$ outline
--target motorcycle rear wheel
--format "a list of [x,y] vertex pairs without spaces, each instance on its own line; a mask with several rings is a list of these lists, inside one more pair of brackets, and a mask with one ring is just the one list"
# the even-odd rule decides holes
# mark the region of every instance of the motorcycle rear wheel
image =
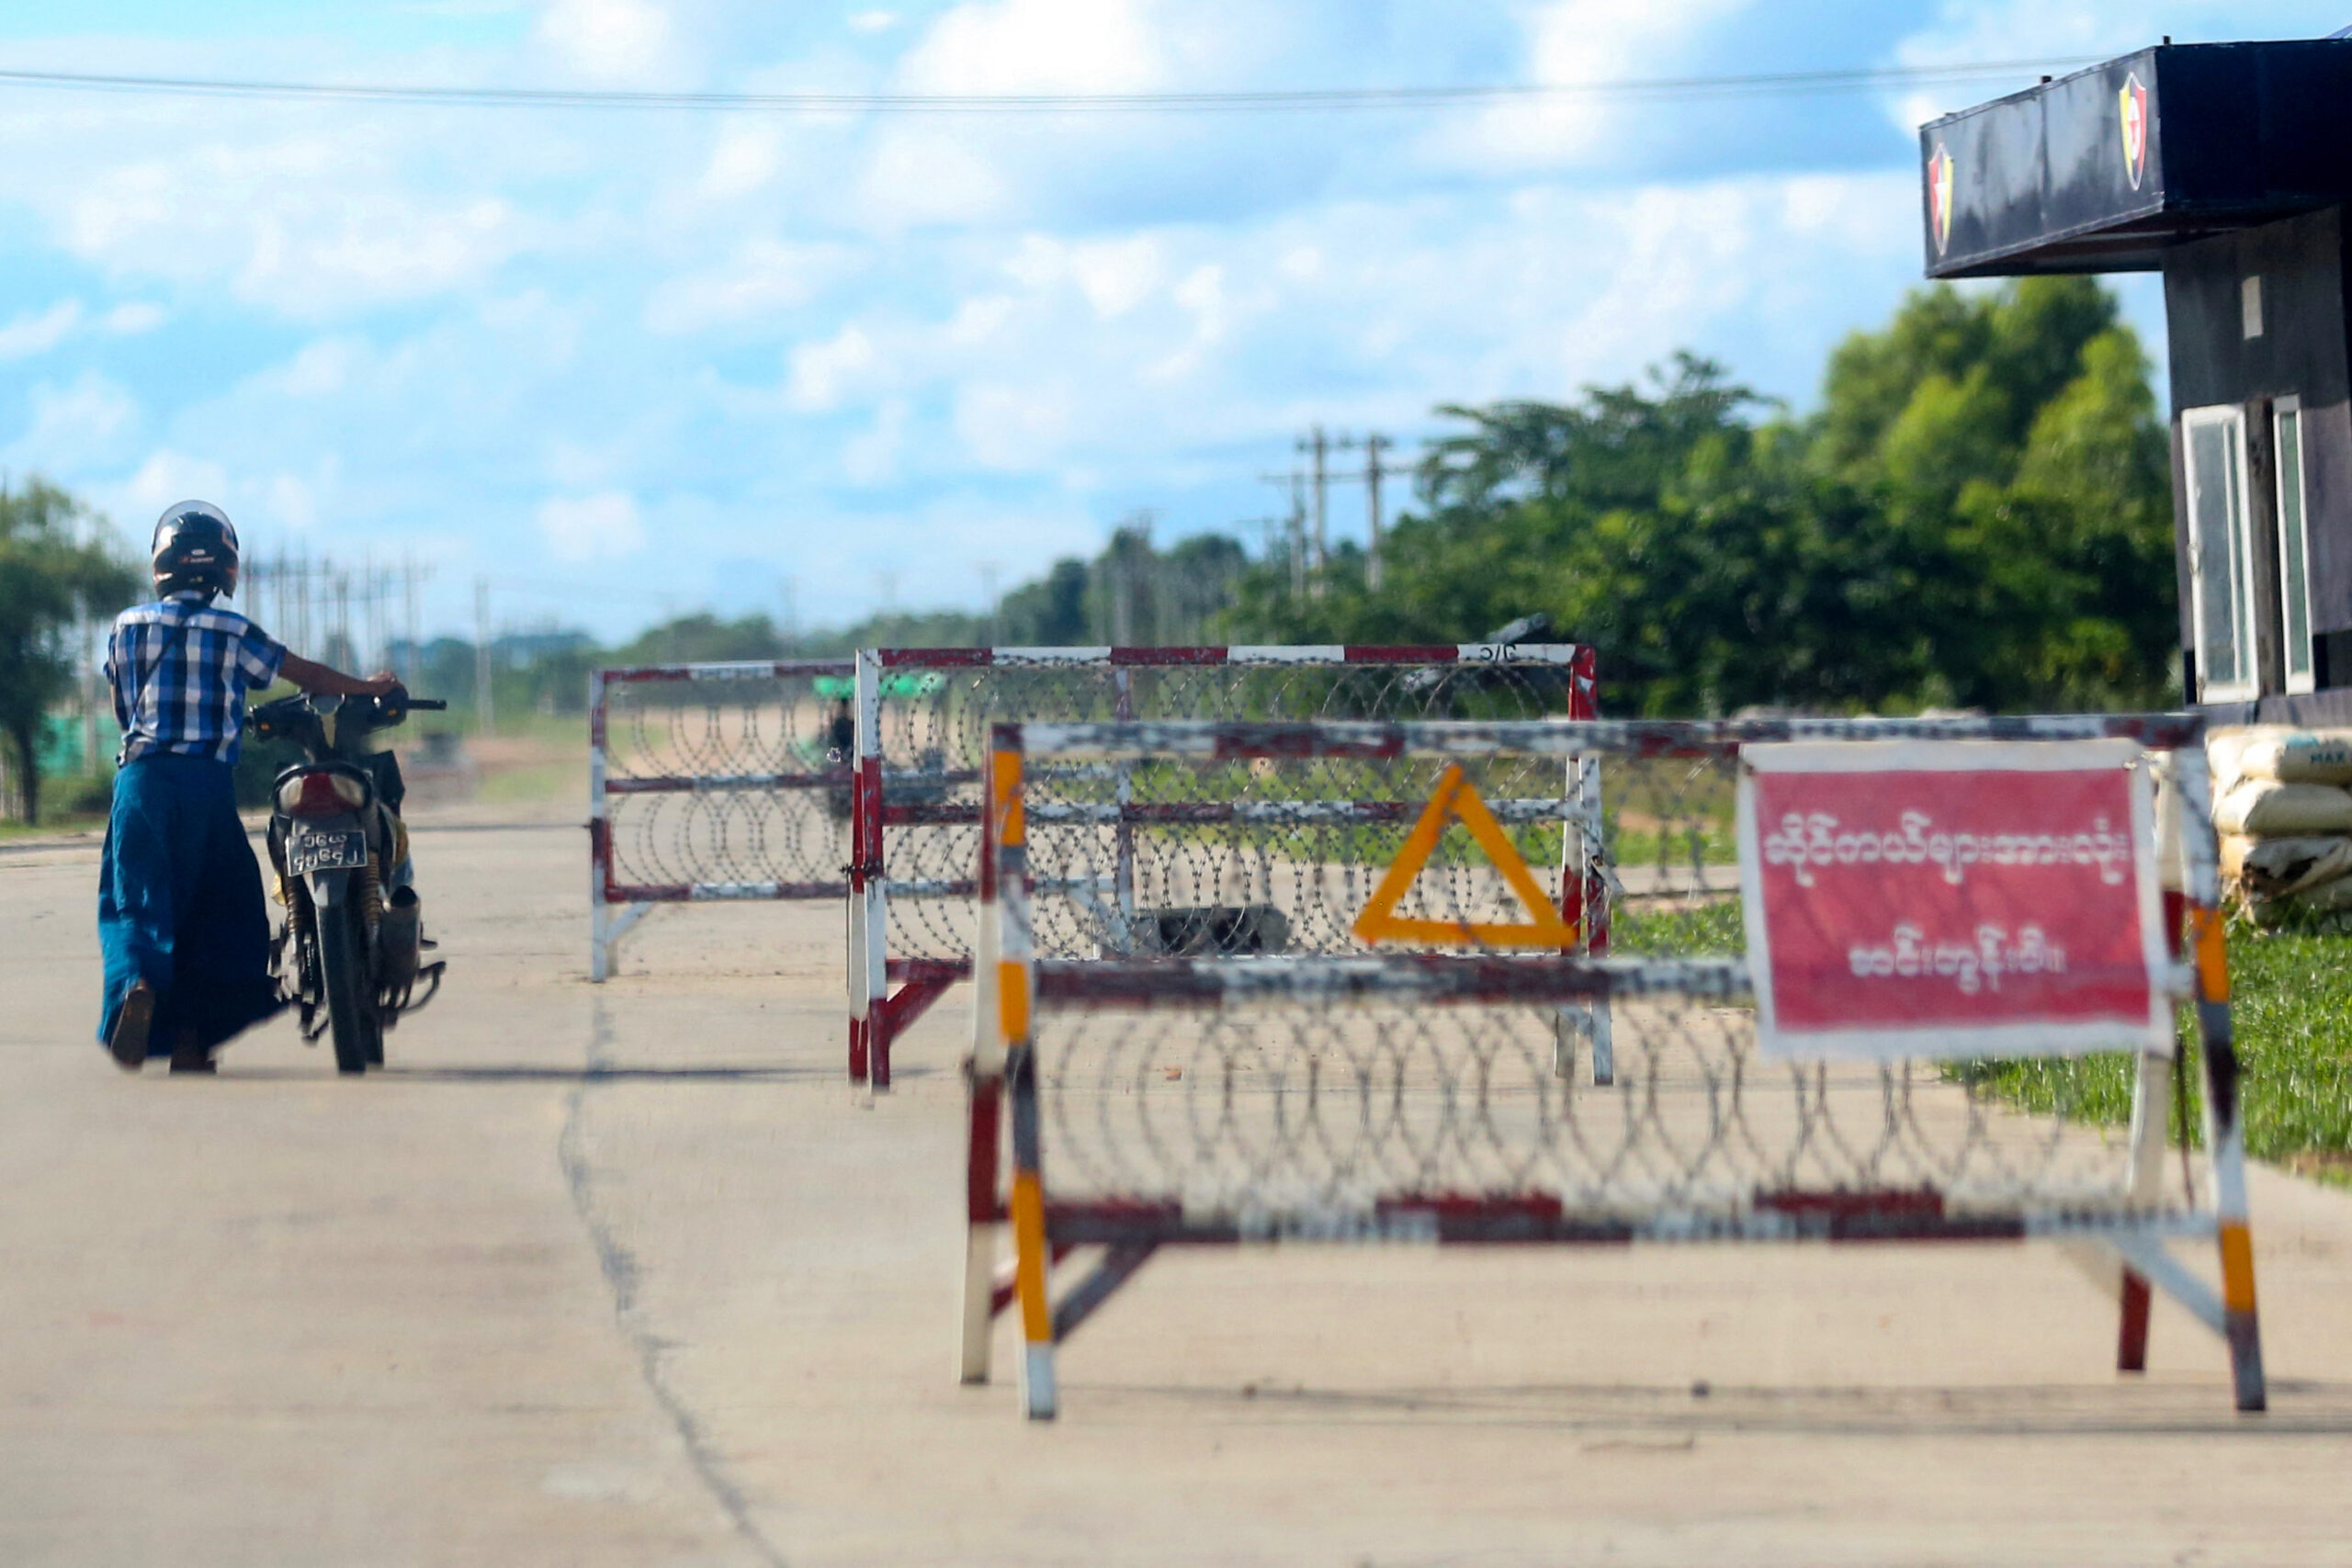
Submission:
[[322,986],[328,1007],[334,1053],[339,1074],[363,1075],[370,1064],[382,1065],[381,1025],[375,1007],[375,987],[367,970],[367,947],[358,908],[347,903],[338,908],[318,909]]

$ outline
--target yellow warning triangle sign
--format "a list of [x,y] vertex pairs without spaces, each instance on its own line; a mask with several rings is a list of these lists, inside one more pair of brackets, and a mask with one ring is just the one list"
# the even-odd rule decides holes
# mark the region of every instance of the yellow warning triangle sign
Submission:
[[[1355,935],[1369,945],[1392,941],[1460,946],[1563,949],[1575,945],[1579,937],[1550,899],[1458,763],[1447,768],[1431,797],[1372,897],[1353,924]],[[1532,919],[1527,923],[1495,924],[1399,918],[1395,910],[1427,863],[1451,821],[1461,821],[1501,874]]]

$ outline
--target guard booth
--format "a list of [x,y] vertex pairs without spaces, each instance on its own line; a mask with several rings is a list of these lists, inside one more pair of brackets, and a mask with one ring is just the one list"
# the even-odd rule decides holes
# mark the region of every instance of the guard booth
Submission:
[[1927,274],[1936,279],[2146,271],[2164,274],[2171,368],[2171,422],[2184,683],[2189,699],[2227,719],[2352,725],[2352,336],[2347,336],[2347,299],[2352,299],[2352,37],[2312,40],[2154,47],[1928,124],[1922,129]]

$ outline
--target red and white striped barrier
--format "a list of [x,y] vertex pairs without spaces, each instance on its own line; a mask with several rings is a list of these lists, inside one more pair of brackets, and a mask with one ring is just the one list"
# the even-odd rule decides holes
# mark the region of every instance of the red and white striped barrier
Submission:
[[[818,682],[836,682],[844,720],[853,660],[827,660],[684,664],[596,670],[589,677],[592,981],[608,977],[619,938],[656,904],[752,900],[832,900],[848,894],[839,854],[818,849],[838,836],[828,827],[830,799],[846,799],[852,778],[844,745],[840,761],[827,760],[826,705]],[[730,841],[730,831],[755,812],[788,821],[798,864],[758,845]],[[616,812],[635,808],[645,820],[616,823]],[[635,698],[617,718],[616,698]]]
[[[1497,644],[1356,646],[1352,645],[871,649],[858,653],[850,881],[849,1056],[852,1079],[888,1088],[893,1043],[948,987],[971,973],[978,888],[971,873],[986,725],[997,719],[1414,717],[1494,709],[1500,716],[1592,718],[1597,714],[1594,652],[1580,645]],[[1250,819],[1250,803],[1196,803],[1182,817],[1132,803],[1124,782],[1087,818],[1111,830],[1119,850],[1100,887],[1048,883],[1039,892],[1074,907],[1099,904],[1109,917],[1065,923],[1062,937],[1121,941],[1116,928],[1137,918],[1137,834],[1157,826]],[[1577,846],[1600,843],[1600,779],[1591,769],[1572,770],[1523,807],[1581,822]],[[1338,818],[1385,808],[1329,799],[1317,805]],[[1261,813],[1270,830],[1300,820],[1296,805]],[[1600,883],[1577,880],[1571,898],[1599,904]],[[1605,910],[1591,923],[1593,952],[1606,951]]]
[[[2226,1343],[2238,1410],[2265,1408],[2240,1099],[2201,716],[2161,715],[2007,719],[1600,723],[1003,723],[993,728],[978,853],[980,934],[968,1111],[962,1379],[988,1381],[993,1317],[1018,1307],[1023,1406],[1036,1420],[1057,1414],[1056,1348],[1163,1247],[1290,1242],[1464,1245],[2058,1242],[2104,1262],[2119,1304],[2118,1370],[2144,1371],[2151,1292],[2161,1290]],[[1046,953],[1037,938],[1041,807],[1100,786],[1082,768],[1127,763],[1164,798],[1261,763],[1317,800],[1317,766],[1342,761],[1366,798],[1408,799],[1431,786],[1504,795],[1513,760],[1595,758],[1625,773],[1662,769],[1691,821],[1719,821],[1737,846],[1738,901],[1697,880],[1674,918],[1625,919],[1618,956],[1475,952],[1091,960]],[[2129,877],[2137,913],[2124,935],[2053,929],[2085,970],[2009,970],[2018,995],[1971,1009],[1952,1005],[1981,970],[1915,966],[1893,983],[1936,991],[1936,1021],[1850,1058],[1837,1048],[1765,1041],[1758,1006],[1886,1007],[1883,994],[1857,1002],[1842,964],[1795,969],[1756,955],[1794,872],[1759,849],[1752,774],[1777,772],[1867,780],[1840,797],[1863,815],[1909,809],[1927,770],[2016,780],[1943,843],[1980,902],[1933,874],[1896,886],[1867,852],[1890,840],[1834,836],[1806,874],[1839,877],[1851,908],[1908,915],[1957,904],[1968,925],[1995,908],[2066,908],[2085,886]],[[2022,1011],[2079,1012],[2079,987],[2138,976],[2115,1003],[2129,1042],[2030,1047],[2114,1055],[2135,1084],[2128,1134],[2085,1124],[2102,1077],[2053,1070],[2035,1082],[2054,1111],[2004,1089]],[[2101,771],[2131,799],[2132,851],[2118,863],[2093,852],[2108,829],[2003,834],[2036,775]],[[1615,1078],[1588,1085],[1546,1050],[1556,1016],[1598,1002],[1619,1010]],[[2178,1072],[2171,1011],[2150,998],[2191,1003],[2202,1047],[2202,1149],[2168,1136]],[[1419,931],[1498,931],[1441,877]],[[2154,754],[2167,752],[2177,835],[2163,840],[2150,820]],[[2219,1250],[2218,1292],[2176,1254],[2184,1241]],[[1057,1297],[1055,1269],[1090,1247],[1100,1259]],[[1848,741],[1905,742],[1915,767],[1886,769],[1886,751]],[[2178,865],[2163,874],[2143,840],[2177,844]]]

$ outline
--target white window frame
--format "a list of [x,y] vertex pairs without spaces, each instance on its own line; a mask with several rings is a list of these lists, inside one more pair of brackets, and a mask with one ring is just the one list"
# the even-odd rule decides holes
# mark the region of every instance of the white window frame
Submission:
[[[2299,396],[2278,398],[2273,406],[2273,449],[2278,488],[2276,513],[2278,525],[2284,687],[2288,694],[2308,694],[2316,691],[2315,656],[2312,647],[2307,436]],[[2294,430],[2294,470],[2288,469],[2286,430],[2291,421]],[[2297,605],[2294,578],[2301,576],[2301,605]],[[2294,533],[2290,532],[2290,502],[2294,515]]]
[[[2256,645],[2250,519],[2248,513],[2246,424],[2244,408],[2232,404],[2188,410],[2182,415],[2184,467],[2188,492],[2186,501],[2191,574],[2192,624],[2199,688],[2193,700],[2207,702],[2252,701],[2259,696],[2260,675]],[[2223,425],[2233,435],[2228,446],[2233,471],[2223,479],[2235,502],[2228,519],[2234,580],[2231,586],[2238,638],[2238,679],[2217,682],[2208,667],[2203,555],[2199,536],[2197,431],[2210,425]]]

